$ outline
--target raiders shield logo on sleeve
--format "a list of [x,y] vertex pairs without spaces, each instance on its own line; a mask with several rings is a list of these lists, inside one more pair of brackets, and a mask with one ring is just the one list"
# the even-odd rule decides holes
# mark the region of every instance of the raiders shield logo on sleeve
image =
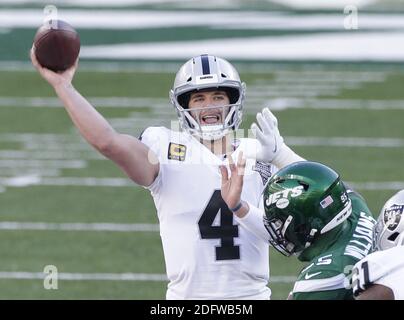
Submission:
[[272,173],[271,169],[271,165],[263,162],[257,161],[255,165],[253,166],[252,170],[257,172],[260,174],[263,184],[264,185],[265,185],[270,177],[271,177]]
[[185,161],[186,151],[186,146],[184,145],[174,143],[170,142],[168,150],[168,159],[173,160],[181,161]]
[[384,221],[389,230],[394,231],[395,229],[399,224],[401,218],[404,211],[404,205],[400,205],[394,204],[385,210],[384,215]]

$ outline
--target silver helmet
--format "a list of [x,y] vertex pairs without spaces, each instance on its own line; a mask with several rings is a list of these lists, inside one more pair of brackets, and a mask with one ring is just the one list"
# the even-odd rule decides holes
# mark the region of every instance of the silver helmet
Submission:
[[[214,140],[219,139],[226,135],[231,130],[237,130],[242,120],[242,111],[245,92],[245,83],[241,82],[239,75],[235,68],[227,60],[217,57],[204,54],[191,59],[184,64],[177,73],[172,90],[170,92],[170,99],[177,112],[181,128],[193,135],[204,140]],[[188,107],[188,104],[191,93],[202,90],[207,90],[210,89],[218,89],[226,92],[229,98],[230,104],[223,106],[210,106],[203,108],[192,108],[192,114]],[[199,114],[203,110],[207,110],[207,108],[212,108],[216,109],[221,108],[223,124],[201,125],[199,116],[194,116]]]
[[376,250],[385,250],[395,246],[404,245],[404,190],[401,190],[388,200],[383,207],[380,213],[375,226],[374,239],[374,245]]

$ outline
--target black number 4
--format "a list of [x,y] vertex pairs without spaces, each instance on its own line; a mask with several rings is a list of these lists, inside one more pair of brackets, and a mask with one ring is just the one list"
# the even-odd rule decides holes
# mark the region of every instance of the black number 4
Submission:
[[[221,196],[220,190],[215,190],[198,223],[201,237],[203,239],[221,239],[221,245],[216,247],[216,260],[227,260],[240,259],[240,250],[239,246],[234,245],[234,238],[239,236],[238,225],[233,225],[233,213],[228,208]],[[215,219],[220,210],[220,225],[213,225]]]

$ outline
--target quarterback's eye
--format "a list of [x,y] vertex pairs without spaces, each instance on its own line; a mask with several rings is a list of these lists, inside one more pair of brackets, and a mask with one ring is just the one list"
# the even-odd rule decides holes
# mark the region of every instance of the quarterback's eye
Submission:
[[216,100],[224,100],[225,96],[224,98],[224,95],[215,95],[214,98]]
[[203,101],[204,97],[203,99],[203,96],[196,96],[192,98],[193,103],[194,102],[198,102]]

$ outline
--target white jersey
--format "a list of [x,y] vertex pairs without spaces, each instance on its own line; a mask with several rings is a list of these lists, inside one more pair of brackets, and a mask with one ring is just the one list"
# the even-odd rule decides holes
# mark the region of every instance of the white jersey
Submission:
[[[271,291],[267,286],[269,278],[269,248],[268,243],[253,233],[236,223],[231,212],[221,197],[221,177],[219,165],[228,163],[227,159],[220,159],[193,137],[186,132],[177,132],[161,127],[148,127],[140,138],[157,155],[160,165],[159,175],[148,188],[153,196],[160,224],[160,233],[164,251],[167,274],[169,281],[166,299],[269,299]],[[267,178],[273,173],[274,167],[247,159],[242,199],[257,207],[262,201],[262,191]],[[242,139],[232,155],[235,162],[240,151],[252,146],[257,142],[253,139]]]
[[382,251],[377,251],[367,256],[356,264],[355,267],[353,282],[354,280],[354,292],[356,295],[367,288],[370,284],[379,284],[390,288],[394,294],[395,300],[404,300],[404,246],[398,246]]

